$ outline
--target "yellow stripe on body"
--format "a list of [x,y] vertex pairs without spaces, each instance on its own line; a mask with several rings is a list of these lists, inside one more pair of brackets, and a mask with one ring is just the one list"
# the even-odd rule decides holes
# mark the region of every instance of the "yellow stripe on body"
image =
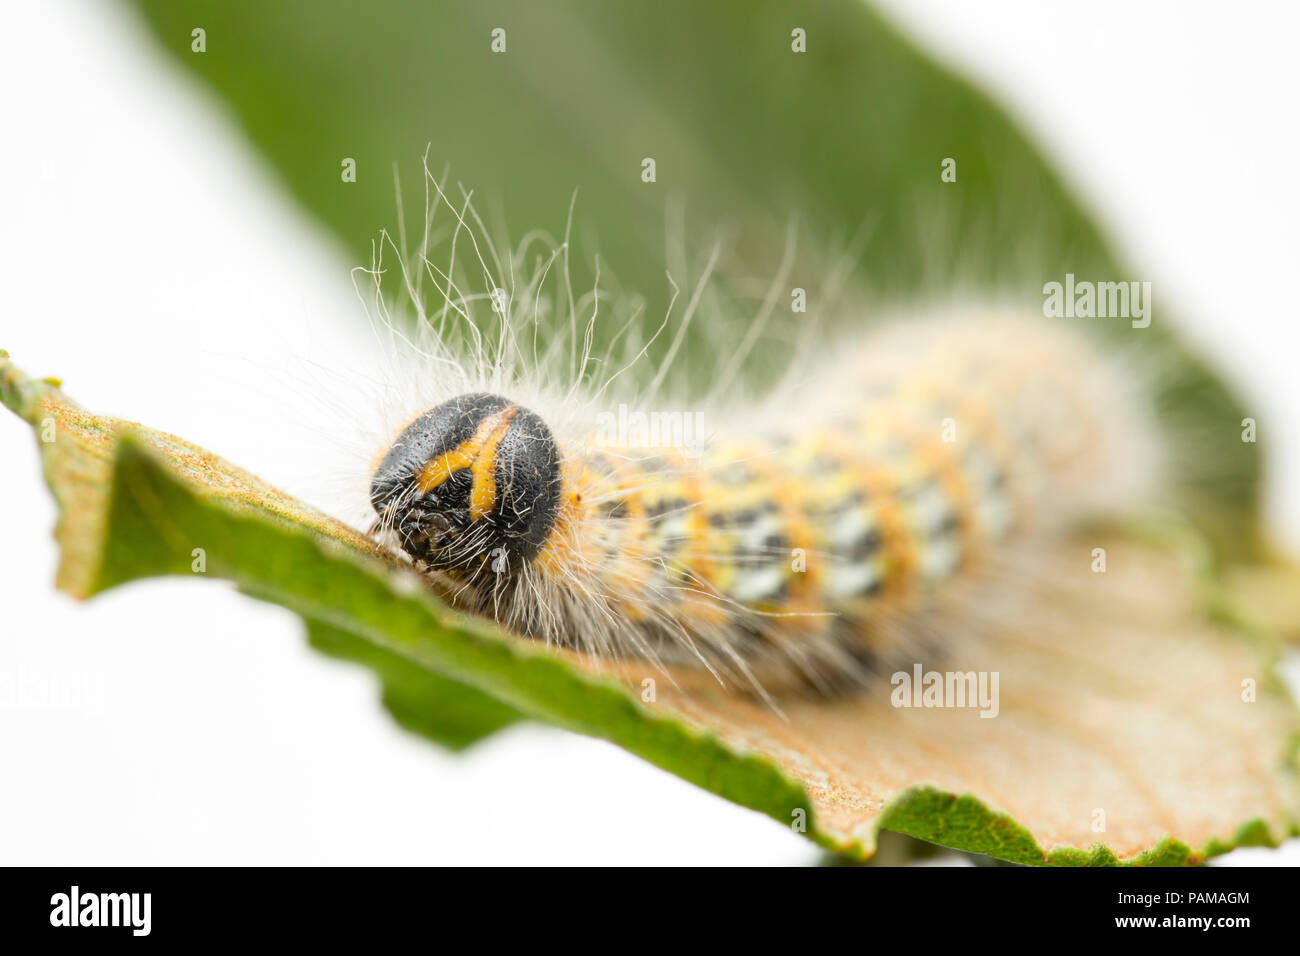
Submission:
[[879,590],[876,596],[851,602],[861,606],[898,598],[905,590],[916,562],[916,547],[907,527],[902,507],[897,498],[897,476],[882,464],[863,455],[861,446],[854,443],[840,431],[817,432],[809,439],[817,453],[825,455],[835,464],[835,483],[862,492],[865,506],[879,530],[881,542],[878,561],[880,572]]
[[[631,473],[613,456],[600,451],[563,457],[560,505],[550,533],[534,561],[544,572],[558,575],[570,572],[576,566],[601,576],[614,599],[625,604],[629,614],[637,616],[638,602],[649,580],[651,564],[645,555],[630,553],[645,536],[645,512],[640,490],[640,473]],[[607,551],[610,528],[595,530],[604,518],[599,512],[602,506],[612,501],[621,501],[627,509],[618,540],[612,543],[612,551]],[[595,467],[596,463],[606,465],[605,469]]]
[[624,611],[634,620],[643,620],[651,616],[653,606],[646,596],[653,576],[652,565],[644,551],[648,525],[644,498],[641,491],[645,476],[612,454],[603,454],[599,458],[609,470],[603,474],[596,474],[589,468],[583,475],[597,488],[603,489],[603,496],[590,495],[594,507],[600,506],[595,502],[618,501],[626,512],[618,524],[620,535],[618,540],[610,543],[611,549],[601,576]]
[[[769,502],[777,508],[788,551],[785,555],[770,555],[772,563],[781,567],[783,580],[788,587],[783,604],[768,606],[765,610],[800,613],[823,610],[818,596],[822,575],[821,563],[817,560],[807,561],[803,571],[795,571],[793,565],[794,552],[802,552],[806,557],[816,551],[816,539],[803,507],[800,495],[804,482],[793,472],[789,459],[755,442],[739,447],[755,479],[745,490],[751,503],[758,501]],[[785,456],[793,456],[795,450],[792,446]]]
[[908,518],[899,495],[915,480],[912,471],[914,463],[910,458],[900,465],[862,450],[875,450],[899,439],[896,426],[883,423],[888,417],[864,416],[860,423],[860,440],[836,433],[829,439],[839,458],[857,474],[870,502],[874,502],[882,533],[882,549],[886,557],[886,572],[881,584],[880,597],[902,603],[909,592],[920,562],[919,549],[920,543],[911,532]]

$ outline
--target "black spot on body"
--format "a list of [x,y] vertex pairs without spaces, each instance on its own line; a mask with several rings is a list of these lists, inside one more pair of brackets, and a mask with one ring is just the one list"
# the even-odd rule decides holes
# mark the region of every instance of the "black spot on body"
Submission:
[[857,562],[863,561],[874,555],[879,549],[882,543],[882,535],[878,528],[872,528],[856,539],[850,548],[847,555],[848,559]]
[[663,517],[676,514],[685,510],[691,504],[683,498],[666,498],[650,503],[646,509],[647,517],[653,522]]
[[606,504],[604,508],[604,516],[608,519],[621,519],[629,516],[630,510],[626,499],[616,499]]

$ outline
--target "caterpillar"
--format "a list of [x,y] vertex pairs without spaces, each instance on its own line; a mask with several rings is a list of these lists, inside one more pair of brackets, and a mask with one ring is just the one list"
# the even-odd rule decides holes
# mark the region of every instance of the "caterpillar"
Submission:
[[926,613],[976,588],[995,587],[1007,557],[1087,514],[1119,507],[1150,480],[1144,413],[1114,367],[1076,334],[1043,318],[969,312],[901,323],[841,343],[814,380],[776,391],[763,410],[720,425],[699,446],[647,447],[595,435],[590,400],[520,381],[501,361],[517,344],[511,336],[471,372],[448,360],[425,374],[442,379],[443,398],[420,409],[382,449],[369,474],[370,533],[390,541],[420,569],[448,585],[456,600],[522,636],[600,659],[638,659],[705,670],[727,686],[768,695],[796,688],[832,695],[863,686],[905,656],[915,659]]
[[[860,318],[858,333],[833,335],[808,321],[766,353],[791,353],[779,381],[761,399],[743,392],[736,369],[753,359],[794,261],[790,247],[755,311],[711,292],[717,249],[704,266],[659,366],[647,359],[670,316],[646,340],[637,299],[603,292],[598,261],[592,292],[575,298],[568,267],[572,241],[530,232],[515,248],[498,249],[469,200],[453,204],[425,165],[426,218],[419,248],[384,233],[359,293],[395,364],[381,398],[385,420],[358,424],[369,462],[356,489],[353,520],[420,570],[453,603],[493,619],[520,638],[576,652],[592,661],[643,661],[676,675],[690,670],[739,693],[755,693],[774,704],[779,693],[843,694],[956,642],[951,611],[996,615],[999,600],[1036,571],[1037,548],[1088,516],[1136,508],[1156,482],[1160,454],[1136,370],[1094,348],[1078,327],[1006,306],[911,310],[894,321],[873,316],[860,298],[832,307]],[[714,379],[709,395],[664,405],[673,358]],[[442,266],[432,260],[435,213],[451,210],[450,253]],[[384,295],[385,254],[397,254],[399,296]],[[667,421],[667,440],[653,429],[607,427],[629,419]],[[393,318],[391,308],[403,295],[417,312],[414,324]],[[598,356],[602,322],[618,329]],[[687,272],[681,247],[669,262]]]

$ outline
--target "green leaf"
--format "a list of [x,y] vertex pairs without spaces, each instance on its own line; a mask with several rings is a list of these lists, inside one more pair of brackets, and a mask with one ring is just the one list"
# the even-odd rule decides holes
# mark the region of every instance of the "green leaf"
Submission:
[[[876,303],[982,290],[1038,310],[1045,281],[1061,281],[1067,272],[1096,281],[1151,279],[1114,258],[1097,227],[1023,134],[989,98],[921,53],[861,0],[817,0],[794,7],[783,0],[548,0],[547,4],[499,0],[278,0],[133,1],[165,51],[215,90],[291,192],[333,232],[357,262],[370,263],[370,242],[381,227],[397,228],[391,166],[404,169],[406,224],[423,222],[420,158],[427,147],[435,170],[447,167],[507,216],[515,237],[534,228],[562,231],[573,189],[581,190],[575,222],[575,282],[585,287],[598,252],[605,268],[649,301],[645,316],[658,318],[667,302],[664,214],[672,199],[683,201],[697,247],[719,226],[735,237],[732,273],[770,276],[785,247],[788,217],[800,216],[800,251],[791,282],[818,296],[837,250],[849,247],[854,285],[866,292],[839,319],[845,326],[863,323]],[[1073,320],[1146,368],[1158,369],[1157,402],[1182,503],[1226,555],[1258,555],[1258,447],[1238,440],[1243,408],[1206,365],[1179,341],[1160,293],[1152,327],[1135,331],[1125,320]],[[749,372],[772,374],[802,318],[777,314]],[[678,360],[703,387],[717,374],[711,350],[683,351]],[[490,53],[489,34],[497,26],[507,31],[507,52]],[[807,53],[791,52],[792,28],[807,30]],[[656,159],[657,183],[641,182],[641,161]],[[206,29],[206,53],[191,52],[191,30]],[[941,182],[940,163],[957,160],[957,182]],[[357,182],[342,182],[342,159],[357,160]],[[866,225],[866,242],[850,242]]]
[[[150,575],[203,575],[235,581],[246,593],[291,609],[313,623],[316,635],[397,680],[419,730],[438,718],[438,698],[423,691],[452,682],[472,690],[469,698],[450,697],[449,722],[435,730],[445,740],[459,724],[468,740],[486,724],[464,719],[477,694],[499,700],[501,721],[515,712],[612,742],[712,792],[794,826],[838,854],[870,856],[882,826],[921,840],[1013,862],[1062,865],[1194,863],[1238,845],[1271,845],[1296,831],[1295,710],[1273,674],[1274,643],[1264,635],[1237,636],[1218,624],[1237,618],[1228,598],[1205,576],[1204,550],[1182,529],[1175,537],[1156,525],[1139,533],[1097,530],[1045,558],[1016,615],[981,636],[1004,681],[997,720],[959,709],[914,710],[889,706],[880,694],[783,701],[784,715],[687,671],[668,676],[640,663],[594,665],[502,634],[494,625],[454,610],[421,577],[367,540],[205,451],[166,434],[87,413],[68,401],[52,382],[31,380],[0,356],[0,399],[35,427],[47,480],[59,504],[60,587],[80,598]],[[1109,551],[1107,575],[1068,573],[1098,542]],[[1256,698],[1243,700],[1242,680],[1256,684]],[[657,693],[642,697],[645,679],[656,680]]]
[[520,712],[462,683],[444,678],[373,642],[320,622],[307,620],[310,646],[322,653],[368,667],[379,676],[383,689],[382,703],[402,726],[451,750],[462,750],[520,719]]

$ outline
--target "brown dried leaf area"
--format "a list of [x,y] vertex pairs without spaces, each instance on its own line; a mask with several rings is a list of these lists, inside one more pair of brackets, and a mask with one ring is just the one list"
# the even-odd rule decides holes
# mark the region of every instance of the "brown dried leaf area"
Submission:
[[[1275,684],[1259,648],[1205,619],[1187,573],[1169,554],[1131,540],[1093,538],[1062,543],[1015,601],[987,618],[954,610],[947,615],[955,646],[947,658],[921,662],[925,670],[997,671],[1000,703],[996,717],[981,717],[979,707],[892,707],[891,684],[840,701],[783,700],[784,719],[760,701],[740,699],[696,679],[656,682],[656,704],[739,750],[764,756],[806,787],[820,829],[841,847],[871,850],[884,807],[911,787],[927,784],[951,794],[969,794],[1027,829],[1042,850],[1106,846],[1121,860],[1130,859],[1170,836],[1197,851],[1217,841],[1229,842],[1245,821],[1262,820],[1275,841],[1291,832],[1298,798],[1295,776],[1283,744],[1297,727],[1288,695]],[[1110,557],[1106,573],[1090,572],[1090,550],[1104,544]],[[1255,683],[1255,702],[1243,701],[1243,680]],[[635,690],[649,675],[626,672]]]

